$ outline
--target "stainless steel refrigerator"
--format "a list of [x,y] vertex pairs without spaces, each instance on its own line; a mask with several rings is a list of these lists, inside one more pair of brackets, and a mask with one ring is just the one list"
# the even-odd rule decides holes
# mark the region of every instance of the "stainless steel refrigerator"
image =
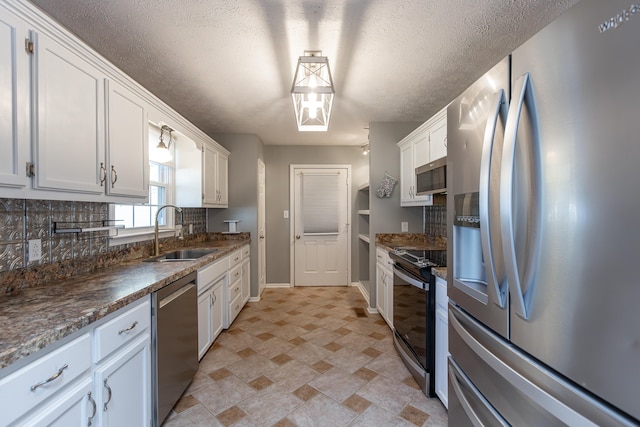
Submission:
[[451,242],[448,255],[449,333],[449,425],[580,426],[640,425],[640,5],[618,0],[583,0],[527,41],[464,92],[448,107],[448,230]]

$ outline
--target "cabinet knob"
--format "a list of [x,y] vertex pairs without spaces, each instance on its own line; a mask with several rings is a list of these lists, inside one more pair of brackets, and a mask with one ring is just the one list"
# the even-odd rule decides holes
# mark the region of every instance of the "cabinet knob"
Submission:
[[302,237],[300,235],[296,235],[295,239],[296,238],[298,240]]

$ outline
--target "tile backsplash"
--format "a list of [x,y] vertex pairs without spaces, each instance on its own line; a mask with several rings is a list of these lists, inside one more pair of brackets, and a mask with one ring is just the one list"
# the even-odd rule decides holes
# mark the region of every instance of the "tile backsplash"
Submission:
[[424,230],[426,235],[433,238],[447,238],[447,212],[446,205],[434,205],[425,207]]
[[[108,231],[62,234],[53,233],[54,223],[81,223],[88,227],[99,227],[109,217],[109,204],[105,203],[12,199],[0,198],[0,273],[28,267],[104,254],[112,250],[122,249],[122,246],[109,246]],[[185,208],[183,214],[183,223],[188,233],[188,224],[193,224],[193,234],[206,232],[206,209],[192,208]],[[32,239],[41,239],[42,257],[37,261],[28,261],[28,241]]]

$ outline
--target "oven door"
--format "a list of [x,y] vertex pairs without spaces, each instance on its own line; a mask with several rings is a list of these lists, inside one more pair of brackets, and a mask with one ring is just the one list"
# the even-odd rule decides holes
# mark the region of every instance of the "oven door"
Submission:
[[427,327],[427,313],[429,284],[417,278],[401,266],[394,264],[393,270],[394,274],[393,281],[393,317],[395,332],[408,346],[423,369],[428,370],[427,359],[428,350]]

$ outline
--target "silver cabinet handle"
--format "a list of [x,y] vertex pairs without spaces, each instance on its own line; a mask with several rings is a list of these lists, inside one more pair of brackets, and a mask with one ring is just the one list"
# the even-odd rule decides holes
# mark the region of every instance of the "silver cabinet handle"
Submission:
[[116,181],[117,183],[118,176],[114,166],[112,164],[111,169],[111,180],[112,188],[114,188]]
[[104,407],[103,411],[105,411],[106,412],[108,408],[108,404],[109,404],[112,398],[112,391],[109,385],[108,384],[108,379],[104,379],[104,387],[107,389],[108,393],[108,397],[107,402],[104,403]]
[[57,372],[47,379],[40,382],[36,384],[31,386],[30,389],[33,393],[36,389],[58,379],[63,373],[64,370],[68,368],[68,364],[66,364],[60,368]]
[[448,144],[447,137],[446,135],[444,139],[444,145],[446,149],[447,147],[447,142]]
[[134,321],[132,325],[130,327],[123,329],[118,332],[118,335],[120,335],[124,333],[132,330],[137,326],[138,322],[139,321]]
[[90,392],[88,392],[88,399],[89,401],[92,405],[93,410],[92,411],[92,415],[89,417],[88,422],[88,426],[90,426],[92,425],[92,421],[96,414],[97,410],[97,406],[95,401],[92,397],[92,393]]
[[102,187],[104,183],[105,184],[107,172],[106,173],[106,168],[104,167],[104,163],[101,162],[100,165],[100,172],[99,170],[100,176],[100,186]]

